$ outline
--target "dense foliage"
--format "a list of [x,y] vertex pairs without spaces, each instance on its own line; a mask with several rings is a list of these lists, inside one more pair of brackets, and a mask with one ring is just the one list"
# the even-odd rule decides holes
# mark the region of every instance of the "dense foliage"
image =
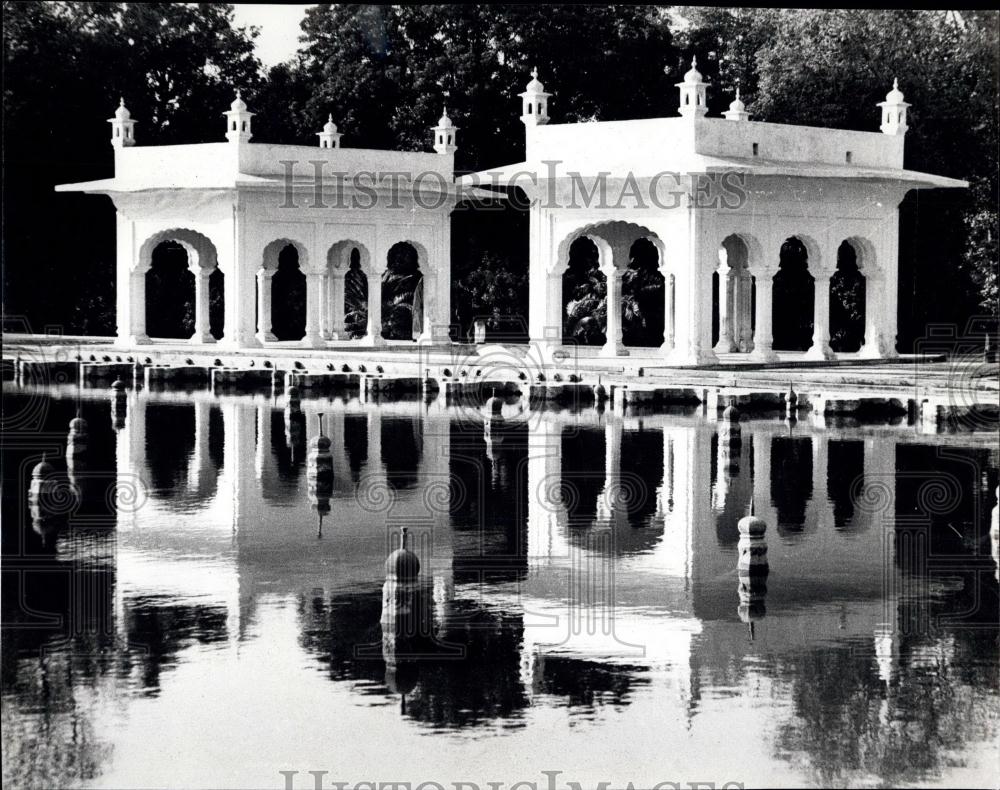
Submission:
[[[878,128],[876,106],[896,75],[913,106],[907,142],[907,167],[970,180],[970,190],[912,192],[901,210],[900,287],[902,348],[921,335],[929,322],[964,323],[973,313],[997,313],[998,14],[984,11],[800,10],[600,5],[318,5],[307,10],[298,56],[264,74],[252,51],[255,31],[236,27],[226,4],[4,2],[4,315],[26,315],[37,332],[54,323],[71,332],[109,333],[114,330],[114,216],[107,201],[85,196],[52,194],[54,183],[107,177],[113,166],[106,119],[123,94],[137,120],[140,145],[220,140],[220,114],[239,85],[256,115],[255,140],[315,144],[315,132],[332,112],[348,146],[424,149],[444,102],[460,131],[457,164],[463,170],[481,170],[524,157],[517,95],[534,65],[554,93],[549,112],[559,122],[673,115],[677,101],[674,87],[693,53],[710,83],[710,112],[724,110],[737,83],[754,119],[866,130]],[[493,212],[457,211],[453,229],[454,313],[463,333],[481,316],[494,332],[523,337],[527,299],[527,228],[523,213],[503,208]],[[626,342],[660,343],[662,280],[634,261],[624,281]],[[577,335],[605,310],[599,276],[569,302]],[[389,281],[391,335],[405,335],[412,304],[395,292],[395,275]],[[364,297],[356,284],[347,323],[356,330],[364,325]]]

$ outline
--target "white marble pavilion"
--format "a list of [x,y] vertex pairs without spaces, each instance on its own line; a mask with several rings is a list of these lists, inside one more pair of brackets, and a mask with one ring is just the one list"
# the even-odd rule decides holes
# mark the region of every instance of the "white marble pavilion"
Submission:
[[[565,351],[563,278],[574,242],[585,237],[596,246],[609,304],[622,304],[622,277],[637,239],[654,245],[664,284],[663,345],[633,349],[623,344],[621,308],[606,311],[605,346],[574,351],[607,357],[631,356],[666,364],[702,365],[737,359],[774,360],[773,316],[802,306],[776,303],[772,297],[782,244],[794,240],[805,253],[813,290],[812,339],[804,357],[823,361],[837,356],[830,346],[830,284],[843,243],[849,245],[865,283],[863,342],[855,357],[890,358],[896,354],[899,204],[911,189],[968,186],[965,182],[903,168],[908,103],[896,84],[880,105],[880,133],[753,122],[738,94],[723,118],[707,118],[705,81],[694,63],[680,84],[680,117],[550,125],[547,93],[536,72],[521,95],[527,154],[522,163],[454,178],[455,127],[445,112],[434,130],[434,154],[345,148],[332,118],[318,135],[318,147],[251,143],[251,113],[238,95],[226,114],[226,143],[139,147],[124,101],[110,120],[115,157],[114,178],[57,186],[57,190],[109,195],[117,210],[117,311],[119,343],[127,346],[148,345],[146,280],[155,247],[167,241],[182,245],[195,280],[194,346],[217,342],[209,327],[209,278],[217,269],[224,274],[224,326],[220,343],[233,349],[274,345],[272,286],[280,255],[291,245],[307,288],[304,347],[381,346],[388,342],[447,341],[451,295],[450,214],[460,198],[487,189],[520,187],[530,200],[530,340],[548,354]],[[386,341],[382,334],[382,280],[392,248],[408,244],[422,276],[411,340]],[[367,334],[349,340],[344,328],[345,279],[356,268],[368,280]]]
[[[752,122],[738,94],[722,118],[707,117],[706,84],[694,61],[680,84],[680,117],[565,124],[549,124],[549,95],[535,73],[521,96],[526,137],[526,161],[460,178],[461,184],[523,189],[530,201],[530,336],[552,350],[563,345],[564,278],[573,241],[586,236],[597,246],[610,304],[621,302],[621,276],[628,265],[631,245],[646,238],[656,247],[664,283],[664,341],[661,349],[629,348],[623,344],[621,311],[607,310],[605,347],[592,350],[604,356],[647,355],[669,364],[711,364],[723,359],[773,360],[772,314],[797,307],[772,303],[772,285],[779,266],[779,251],[785,240],[797,239],[805,248],[815,289],[812,344],[805,357],[830,360],[830,279],[836,270],[838,249],[845,240],[853,249],[866,291],[864,342],[854,357],[887,358],[896,354],[899,204],[911,189],[967,186],[966,182],[903,169],[908,104],[896,83],[880,106],[880,133]],[[718,276],[717,301],[713,297],[713,274]],[[718,340],[713,344],[713,321],[718,327]]]

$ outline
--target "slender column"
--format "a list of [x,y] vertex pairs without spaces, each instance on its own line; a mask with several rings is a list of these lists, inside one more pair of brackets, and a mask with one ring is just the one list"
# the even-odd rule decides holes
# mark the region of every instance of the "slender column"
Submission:
[[267,401],[256,404],[256,434],[255,457],[255,472],[258,483],[262,482],[264,475],[270,464],[271,458],[271,405]]
[[150,339],[146,332],[146,271],[138,267],[132,271],[129,279],[130,289],[129,297],[130,313],[129,343],[134,344],[149,343]]
[[699,365],[717,363],[718,359],[711,347],[712,299],[710,274],[700,266],[697,258],[693,258],[690,276],[690,317],[688,354],[690,363]]
[[817,270],[814,274],[814,319],[813,342],[806,355],[809,359],[834,359],[835,355],[829,344],[830,337],[829,326],[830,286],[831,272],[824,270]]
[[606,342],[601,351],[601,356],[623,356],[629,354],[622,341],[622,322],[621,318],[622,304],[622,295],[621,288],[622,270],[613,265],[601,270],[605,275],[607,284],[606,297]]
[[334,269],[329,276],[329,284],[330,318],[329,332],[331,339],[345,339],[344,319],[345,313],[345,273]]
[[544,296],[546,307],[546,320],[542,335],[538,340],[546,340],[552,337],[555,345],[562,345],[564,328],[563,281],[563,271],[561,267],[558,271],[547,273],[545,280],[547,290]]
[[663,270],[664,282],[664,340],[660,348],[662,355],[669,355],[675,350],[676,315],[675,276],[670,272]]
[[731,353],[739,350],[734,340],[734,331],[733,308],[735,301],[735,278],[728,264],[721,265],[717,270],[718,279],[719,339],[713,350],[717,353]]
[[277,270],[262,268],[257,271],[257,302],[258,322],[256,336],[259,342],[273,342],[277,340],[271,329],[272,315],[272,278]]
[[879,358],[885,356],[891,356],[887,350],[882,326],[883,318],[883,309],[881,295],[885,287],[885,281],[874,272],[867,272],[863,271],[865,292],[865,330],[864,341],[859,353],[862,357],[871,358]]
[[575,493],[570,487],[574,485],[573,480],[562,481],[562,427],[559,422],[540,416],[528,439],[529,443],[527,456],[528,514],[527,519],[528,561],[533,568],[549,564],[553,560],[565,559],[568,555],[566,536],[567,515],[565,501]]
[[368,314],[367,339],[373,345],[377,346],[384,345],[385,341],[382,335],[382,270],[377,270],[368,275]]
[[195,280],[195,309],[193,342],[202,344],[216,342],[210,331],[209,307],[210,303],[209,284],[209,277],[212,270],[206,269],[196,265],[191,269]]
[[330,308],[330,278],[327,272],[321,275],[320,290],[320,335],[323,340],[328,340],[332,339],[330,328],[331,321]]
[[320,330],[320,317],[322,310],[322,299],[323,277],[322,273],[308,272],[306,276],[307,293],[306,298],[306,334],[302,341],[303,345],[311,347],[322,347],[323,341]]
[[413,327],[420,332],[415,339],[428,343],[433,341],[433,328],[437,302],[436,297],[436,278],[432,275],[424,273],[421,285],[423,291],[422,322],[420,327]]
[[762,361],[771,361],[776,360],[777,356],[773,350],[773,279],[775,272],[769,269],[764,269],[753,272],[756,279],[756,307],[753,358]]

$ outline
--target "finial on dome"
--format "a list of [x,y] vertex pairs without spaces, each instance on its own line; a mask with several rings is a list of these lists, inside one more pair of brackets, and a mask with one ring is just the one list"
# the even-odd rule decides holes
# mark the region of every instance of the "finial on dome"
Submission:
[[534,79],[538,79],[539,73],[537,67],[538,66],[534,66],[531,72],[530,71],[531,75]]
[[894,78],[893,85],[893,89],[895,90],[899,90],[898,78]]

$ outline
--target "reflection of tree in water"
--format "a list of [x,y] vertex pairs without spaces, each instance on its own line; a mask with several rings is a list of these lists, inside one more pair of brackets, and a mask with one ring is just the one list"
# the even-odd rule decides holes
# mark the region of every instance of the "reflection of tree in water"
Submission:
[[142,679],[142,688],[148,694],[158,693],[162,669],[177,666],[177,654],[192,644],[211,644],[225,641],[228,637],[226,607],[221,605],[211,606],[167,603],[139,598],[126,603],[126,631],[130,648],[127,660],[139,668]]
[[[226,608],[167,604],[151,599],[125,599],[124,633],[117,629],[114,594],[116,537],[110,530],[77,530],[60,540],[60,552],[35,573],[3,574],[2,617],[5,627],[22,621],[36,627],[2,629],[2,684],[4,701],[3,758],[5,786],[25,786],[28,776],[32,787],[66,787],[93,782],[104,770],[113,748],[106,732],[98,729],[91,716],[96,707],[90,701],[130,695],[146,696],[158,693],[163,670],[178,666],[180,653],[192,644],[214,642],[226,639]],[[40,627],[32,611],[57,615],[57,623]],[[79,596],[80,589],[90,591],[83,606]]]
[[771,439],[771,473],[770,488],[771,496],[777,511],[777,532],[782,536],[798,533],[804,529],[807,504],[812,495],[812,446],[811,439],[807,437],[792,437],[776,436]]
[[828,444],[828,463],[827,478],[828,494],[833,507],[834,526],[838,529],[843,529],[851,526],[855,511],[853,492],[855,480],[864,473],[864,441],[830,440]]
[[574,527],[589,526],[594,523],[597,511],[597,499],[603,489],[605,481],[604,468],[605,440],[603,431],[575,426],[563,427],[561,442],[561,481],[546,481],[547,487],[554,490],[558,482],[563,493],[563,501],[566,507],[569,526]]
[[648,670],[642,666],[599,663],[595,661],[568,657],[543,657],[544,668],[541,686],[545,693],[566,697],[567,705],[574,707],[581,706],[590,708],[608,704],[618,707],[628,704],[631,693],[635,687],[648,685],[650,680],[642,675]]
[[418,483],[418,471],[422,457],[422,447],[423,421],[415,418],[384,415],[381,421],[381,458],[390,484],[397,489],[413,488]]
[[[820,786],[842,786],[878,777],[880,787],[925,781],[938,775],[941,769],[954,766],[955,754],[964,751],[970,742],[987,741],[996,736],[996,647],[992,642],[997,636],[958,632],[955,637],[979,643],[960,671],[951,661],[936,661],[929,665],[907,666],[907,649],[904,643],[899,677],[887,687],[877,674],[872,656],[858,645],[828,646],[800,653],[794,652],[777,659],[777,674],[792,678],[795,719],[780,726],[775,744],[777,753],[789,760],[804,753]],[[982,693],[992,687],[994,694]]]
[[[448,624],[435,623],[436,643],[430,638],[419,639],[421,649],[432,653],[420,658],[408,657],[402,648],[395,658],[394,678],[407,689],[406,716],[440,726],[470,726],[513,716],[528,704],[520,684],[520,643],[523,626],[518,615],[482,610],[473,602],[454,600],[449,603]],[[369,692],[385,694],[386,663],[382,656],[382,588],[326,597],[315,595],[310,599],[300,598],[299,611],[302,624],[301,644],[327,666],[332,680],[366,680],[382,686]],[[456,657],[443,643],[460,643],[465,649],[465,657]],[[426,608],[434,605],[429,589],[419,599]]]
[[[435,607],[433,615],[428,611],[424,619],[434,623],[434,639],[419,640],[421,647],[432,655],[419,658],[405,655],[402,639],[389,672],[392,688],[386,686],[387,666],[384,656],[382,590],[379,586],[328,596],[321,594],[300,597],[298,610],[301,626],[300,644],[324,665],[332,680],[369,681],[356,687],[359,693],[385,695],[398,700],[398,692],[406,692],[405,716],[440,727],[463,727],[487,725],[498,719],[517,719],[529,704],[521,678],[523,623],[520,613],[485,608],[475,601],[455,597],[447,603],[447,615],[441,622],[429,585],[419,599],[421,607]],[[639,667],[608,665],[564,656],[542,657],[537,664],[535,690],[565,699],[568,706],[588,708],[607,704],[628,705],[630,689],[645,683]],[[462,645],[465,655],[456,658],[450,646]]]
[[186,482],[190,458],[195,446],[195,413],[193,404],[179,404],[150,402],[146,408],[146,456],[152,487],[158,491],[171,493]]
[[367,431],[368,419],[366,415],[349,414],[344,416],[344,443],[347,453],[348,462],[353,482],[358,483],[361,478],[361,472],[368,458],[368,435]]
[[471,430],[460,424],[452,423],[450,434],[450,487],[449,508],[453,531],[453,569],[458,583],[480,578],[495,582],[516,580],[526,573],[527,541],[527,428],[525,424],[508,425],[494,431],[488,445],[482,430]]

